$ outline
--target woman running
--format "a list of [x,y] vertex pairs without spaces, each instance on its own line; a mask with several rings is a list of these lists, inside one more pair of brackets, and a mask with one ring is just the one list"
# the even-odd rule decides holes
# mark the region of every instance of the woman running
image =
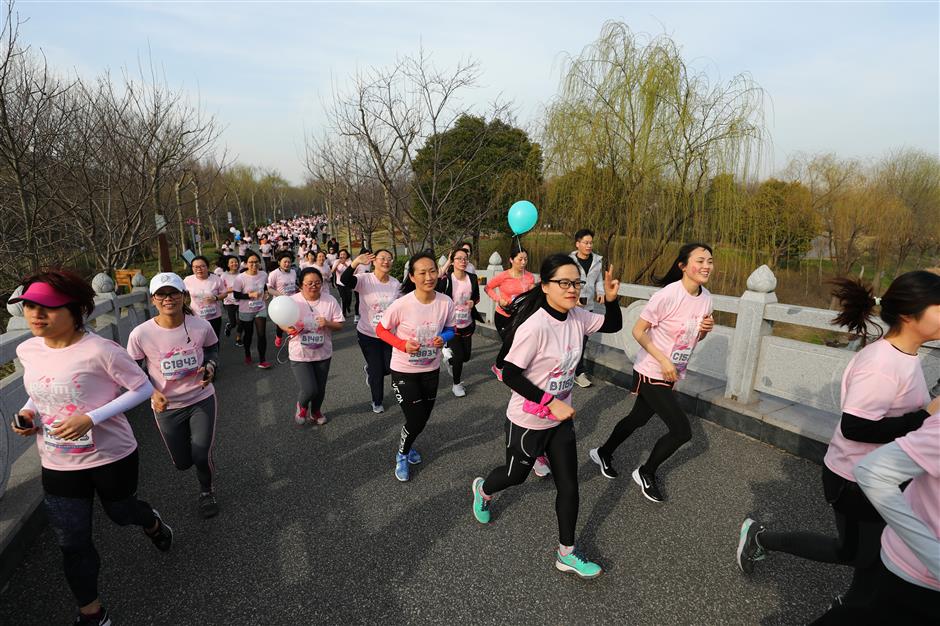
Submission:
[[238,276],[233,296],[238,301],[240,330],[245,353],[245,364],[252,365],[251,345],[253,334],[257,332],[257,348],[259,356],[258,368],[268,369],[272,366],[266,359],[266,329],[267,311],[266,307],[267,293],[267,273],[260,269],[261,261],[259,254],[252,251],[247,253],[246,258],[247,270]]
[[836,279],[833,295],[841,301],[841,311],[833,321],[859,335],[867,336],[875,307],[880,304],[881,319],[890,327],[887,333],[858,352],[849,363],[842,377],[841,398],[842,415],[825,455],[822,476],[824,494],[833,509],[837,536],[831,537],[805,532],[777,532],[766,529],[754,519],[746,518],[740,529],[737,556],[738,566],[747,573],[771,551],[785,552],[814,561],[854,566],[853,578],[848,591],[835,602],[849,608],[866,606],[875,592],[880,541],[885,522],[858,487],[853,472],[858,461],[870,452],[920,427],[928,416],[940,410],[940,398],[930,401],[926,379],[917,354],[922,344],[940,338],[940,276],[923,270],[903,274],[895,279],[880,299],[874,298],[871,290],[859,282],[846,279]]
[[321,410],[332,357],[332,333],[342,330],[344,319],[337,302],[331,295],[322,293],[323,281],[322,276],[316,268],[305,268],[300,275],[301,291],[291,297],[298,305],[302,316],[296,325],[284,328],[291,336],[288,348],[292,371],[299,387],[295,413],[295,424],[302,425],[308,420],[319,425],[325,424],[328,420]]
[[316,255],[313,251],[308,251],[303,257],[301,261],[299,262],[298,267],[302,270],[308,267],[314,267],[316,262]]
[[236,346],[242,346],[240,328],[238,321],[238,304],[234,297],[235,284],[240,272],[240,264],[236,256],[227,256],[224,261],[226,270],[221,276],[225,289],[226,296],[223,300],[223,306],[227,314],[227,321],[224,331],[226,336],[230,336],[233,329],[237,332],[235,342]]
[[421,463],[422,457],[412,446],[428,422],[436,400],[442,346],[454,339],[455,313],[454,304],[451,298],[436,291],[438,283],[438,270],[435,258],[428,251],[413,255],[409,261],[409,284],[413,287],[392,303],[384,312],[376,329],[377,336],[394,348],[391,358],[391,370],[392,386],[405,417],[405,423],[402,427],[396,460],[395,475],[399,481],[409,481],[411,464]]
[[135,327],[128,337],[128,353],[139,362],[144,362],[154,389],[151,400],[157,425],[172,460],[177,469],[183,471],[195,466],[200,490],[197,502],[200,514],[206,519],[217,515],[219,510],[213,490],[213,470],[212,451],[217,413],[217,402],[213,384],[219,351],[218,339],[213,328],[206,320],[194,315],[184,302],[185,283],[174,273],[159,273],[150,281],[150,292],[157,316]]
[[[295,270],[291,268],[291,253],[286,251],[277,254],[277,268],[268,275],[267,286],[269,294],[273,296],[292,296],[297,293],[297,274]],[[280,348],[282,344],[284,331],[278,326],[275,327],[275,347]]]
[[654,502],[663,502],[665,498],[657,483],[656,472],[660,465],[691,439],[691,429],[688,417],[680,406],[673,390],[675,383],[684,377],[688,363],[696,346],[714,327],[712,298],[705,285],[713,268],[712,249],[704,243],[689,243],[682,247],[668,272],[654,282],[664,288],[652,295],[631,333],[641,347],[634,367],[632,393],[637,397],[631,412],[617,424],[604,444],[590,451],[590,459],[598,464],[602,475],[612,479],[618,476],[612,464],[613,453],[634,431],[647,423],[654,414],[659,414],[669,431],[657,441],[646,462],[634,470],[632,476],[646,498]]
[[[510,252],[511,267],[495,276],[486,283],[485,290],[488,296],[497,303],[494,324],[501,338],[504,337],[509,318],[509,314],[506,309],[516,297],[531,290],[535,284],[534,274],[526,270],[528,259],[528,252],[514,242]],[[494,372],[499,378],[498,368],[494,366]]]
[[334,283],[340,295],[342,306],[343,316],[349,315],[349,309],[351,302],[351,292],[342,282],[342,276],[346,269],[351,263],[348,250],[342,249],[339,253],[339,257],[332,267],[331,272],[334,279]]
[[321,251],[316,254],[314,266],[319,271],[325,283],[330,283],[332,278],[332,269],[331,271],[332,264],[328,260],[326,253]]
[[93,289],[77,275],[65,270],[52,270],[35,274],[24,281],[24,294],[11,299],[9,303],[23,302],[24,315],[34,336],[15,349],[23,369],[23,383],[29,398],[11,426],[19,436],[34,436],[42,465],[42,482],[46,513],[62,553],[65,579],[80,609],[75,624],[110,624],[108,612],[101,604],[97,584],[101,560],[92,539],[93,504],[96,492],[108,517],[119,526],[139,525],[159,550],[169,551],[174,534],[150,505],[137,498],[139,464],[136,439],[124,413],[149,398],[153,389],[147,377],[123,348],[85,328],[84,320],[95,308]]
[[[390,362],[392,354],[392,347],[377,337],[376,327],[381,320],[384,312],[400,295],[400,283],[390,273],[393,258],[389,250],[379,249],[375,255],[368,252],[361,254],[353,260],[342,276],[342,281],[345,286],[361,296],[358,309],[357,339],[365,360],[364,370],[367,384],[370,389],[372,410],[376,414],[384,412],[383,400],[384,394],[384,377],[390,374]],[[374,272],[357,274],[356,269],[363,264],[374,264]]]
[[444,274],[439,280],[437,290],[454,300],[455,312],[455,337],[447,342],[447,348],[453,353],[450,359],[443,359],[444,364],[453,377],[452,393],[458,397],[463,397],[467,394],[462,382],[462,373],[464,364],[469,361],[472,349],[472,339],[476,326],[475,317],[476,313],[475,306],[479,301],[479,284],[476,275],[467,271],[469,256],[464,248],[457,248],[452,251]]
[[208,273],[208,260],[202,256],[195,256],[190,264],[193,274],[186,277],[183,282],[190,297],[190,305],[195,314],[209,323],[217,337],[221,334],[222,312],[221,302],[227,297],[227,290],[224,282],[218,275]]
[[559,536],[555,565],[560,571],[574,573],[583,578],[594,578],[602,573],[602,568],[574,550],[576,526],[579,506],[577,446],[573,420],[575,412],[570,403],[576,366],[580,357],[583,336],[599,332],[618,332],[622,326],[622,318],[617,296],[619,281],[612,278],[612,266],[605,274],[605,316],[578,308],[579,292],[583,285],[576,262],[565,254],[553,254],[541,264],[540,287],[520,296],[510,307],[511,317],[504,339],[510,346],[504,360],[502,381],[513,390],[506,413],[506,464],[491,471],[487,478],[477,477],[472,484],[474,517],[481,523],[489,523],[491,498],[498,492],[524,482],[537,456],[547,454],[553,468]]

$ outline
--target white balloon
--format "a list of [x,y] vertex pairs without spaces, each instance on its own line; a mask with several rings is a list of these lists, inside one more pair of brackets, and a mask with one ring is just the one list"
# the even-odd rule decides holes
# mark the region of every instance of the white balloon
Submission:
[[235,233],[237,229],[233,226],[229,229],[231,233]]
[[290,296],[277,296],[272,300],[268,306],[268,317],[277,325],[283,327],[287,327],[295,325],[300,318],[300,310],[296,302]]

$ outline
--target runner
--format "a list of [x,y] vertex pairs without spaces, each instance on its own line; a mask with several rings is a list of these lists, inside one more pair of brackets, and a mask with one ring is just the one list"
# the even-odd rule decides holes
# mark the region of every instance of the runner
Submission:
[[[586,310],[594,312],[595,304],[603,303],[603,257],[593,252],[594,231],[587,229],[581,229],[575,233],[575,242],[576,250],[571,252],[570,256],[577,262],[582,272],[581,279],[585,283],[579,302]],[[592,384],[585,371],[585,352],[587,344],[587,337],[585,337],[581,357],[577,367],[575,382],[579,387],[586,388]]]
[[186,277],[183,282],[190,297],[190,305],[197,316],[208,321],[217,337],[221,334],[222,312],[221,302],[226,298],[227,290],[224,281],[218,275],[208,273],[208,260],[202,256],[195,256],[190,264],[193,274]]
[[332,355],[332,333],[342,330],[344,319],[336,300],[330,294],[322,293],[323,281],[322,276],[317,268],[305,268],[300,275],[301,291],[291,297],[299,305],[302,319],[296,325],[283,329],[291,335],[288,347],[292,373],[297,381],[299,390],[295,413],[295,422],[301,426],[308,420],[319,425],[325,424],[328,420],[321,410],[323,404]]
[[349,309],[351,302],[351,291],[342,284],[342,276],[346,269],[351,263],[348,250],[342,249],[336,262],[331,266],[331,272],[333,280],[341,299],[343,315],[345,316],[349,314]]
[[396,460],[395,475],[399,481],[408,481],[410,477],[410,465],[422,463],[422,457],[412,446],[427,424],[435,403],[439,379],[440,353],[446,342],[454,339],[455,313],[452,299],[436,291],[438,280],[437,261],[428,251],[413,255],[409,261],[410,291],[406,285],[403,295],[386,308],[376,329],[377,336],[394,348],[391,358],[392,387],[405,417],[405,423],[402,427]]
[[272,365],[265,359],[267,346],[266,331],[267,310],[266,306],[267,294],[267,273],[260,269],[261,263],[260,255],[251,251],[247,255],[247,270],[238,276],[233,295],[238,302],[240,330],[245,353],[245,364],[252,365],[251,346],[253,334],[257,332],[257,348],[259,355],[259,362],[258,367],[262,369],[269,369]]
[[[355,311],[354,322],[358,325],[360,318],[359,314],[360,306],[360,296],[359,292],[354,292],[354,313]],[[355,269],[355,275],[372,272],[372,263],[364,263],[359,265]],[[364,247],[360,249],[360,255],[372,252],[369,248]]]
[[260,247],[259,247],[265,272],[272,272],[274,268],[274,264],[272,254],[273,247],[270,242],[259,234]]
[[[297,284],[297,274],[295,270],[291,268],[291,253],[284,251],[277,254],[277,268],[268,275],[267,286],[269,294],[273,296],[279,296],[281,295],[292,296],[297,293],[298,289]],[[277,325],[275,328],[275,347],[280,348],[282,344],[284,331]]]
[[302,270],[310,267],[315,267],[316,261],[316,254],[309,250],[297,266]]
[[940,276],[924,271],[904,273],[894,280],[882,298],[873,298],[871,290],[859,282],[846,279],[836,279],[833,294],[843,306],[833,322],[848,328],[849,332],[867,336],[874,318],[874,307],[880,306],[880,318],[890,327],[886,334],[858,352],[849,363],[843,375],[841,391],[842,418],[831,439],[824,461],[822,480],[824,493],[833,510],[838,535],[834,538],[805,532],[774,532],[748,517],[741,526],[737,554],[738,565],[746,574],[771,551],[781,551],[814,561],[854,566],[851,587],[834,602],[854,609],[867,606],[877,587],[880,538],[885,522],[860,490],[853,474],[856,464],[868,453],[920,427],[929,415],[940,411],[940,398],[930,401],[926,380],[917,354],[920,347],[928,341],[940,339]]
[[42,482],[46,514],[61,550],[66,581],[80,608],[75,624],[110,625],[109,612],[101,605],[97,584],[101,561],[92,539],[93,507],[96,492],[108,517],[118,526],[139,525],[160,551],[170,550],[174,533],[149,504],[137,498],[139,464],[136,439],[124,413],[149,398],[153,389],[146,376],[121,346],[88,330],[83,321],[95,309],[94,292],[84,280],[67,270],[48,270],[26,278],[23,295],[10,299],[10,303],[23,302],[24,316],[34,337],[20,344],[15,351],[23,368],[23,384],[29,398],[11,425],[19,436],[34,436],[42,465]]
[[[366,363],[363,368],[371,394],[371,402],[373,413],[384,413],[383,399],[384,395],[384,377],[391,373],[390,364],[392,349],[390,345],[378,338],[376,328],[388,306],[400,296],[400,282],[389,274],[393,259],[389,250],[381,249],[374,254],[366,252],[356,257],[342,275],[342,284],[362,296],[358,307],[357,338]],[[362,264],[374,264],[374,271],[370,273],[356,274],[356,269]]]
[[612,479],[618,475],[612,464],[613,453],[634,431],[647,423],[654,414],[659,414],[669,431],[656,442],[646,462],[634,470],[632,476],[646,498],[654,502],[663,502],[665,498],[657,483],[656,472],[660,465],[691,439],[691,429],[688,417],[680,406],[673,390],[676,381],[684,378],[688,363],[696,346],[714,327],[712,297],[704,286],[713,270],[712,249],[704,243],[691,243],[683,245],[666,275],[653,281],[664,288],[653,295],[641,313],[632,333],[641,348],[634,366],[632,393],[637,396],[630,414],[618,422],[604,444],[590,451],[590,458],[599,465],[602,475]]
[[327,254],[320,250],[316,255],[313,267],[317,269],[320,272],[325,284],[330,283],[332,278],[332,272],[331,270],[332,264],[328,261]]
[[[506,309],[513,300],[520,295],[532,289],[535,283],[534,275],[526,269],[528,258],[528,254],[526,250],[514,243],[510,251],[510,257],[511,267],[495,276],[486,283],[485,290],[488,296],[497,303],[494,323],[501,338],[505,336],[505,330],[508,324],[509,315]],[[499,378],[498,366],[493,370]]]
[[236,337],[235,342],[236,346],[242,346],[240,327],[238,323],[238,304],[233,295],[236,285],[236,281],[240,272],[240,264],[237,258],[233,256],[225,257],[225,265],[227,269],[221,276],[225,289],[226,294],[223,302],[223,306],[227,314],[227,322],[225,328],[225,335],[230,336],[233,328],[236,332]]
[[441,359],[453,378],[452,393],[458,397],[463,397],[467,394],[462,382],[462,373],[464,364],[469,361],[472,349],[472,337],[476,327],[476,311],[475,306],[479,301],[479,284],[476,275],[467,271],[469,256],[465,249],[458,247],[451,254],[445,266],[447,268],[438,283],[438,291],[448,296],[455,302],[455,337],[446,343],[453,357]]
[[157,425],[174,465],[183,471],[195,466],[200,490],[197,502],[199,511],[204,519],[218,515],[219,508],[213,491],[214,466],[212,458],[217,412],[217,404],[213,381],[216,372],[219,349],[217,334],[208,322],[192,313],[182,300],[187,286],[175,273],[159,273],[150,281],[150,292],[157,316],[135,327],[128,337],[128,354],[145,366],[154,389],[150,399]]
[[570,403],[574,374],[584,335],[596,332],[618,332],[622,326],[622,318],[617,296],[620,282],[612,277],[612,266],[605,274],[605,316],[591,313],[578,307],[578,294],[582,284],[576,262],[563,253],[548,256],[542,264],[540,289],[534,289],[516,299],[510,308],[512,316],[503,340],[510,346],[504,360],[503,382],[513,390],[506,413],[506,464],[491,471],[487,478],[478,477],[472,482],[473,513],[479,523],[489,523],[491,498],[498,492],[524,482],[537,456],[546,453],[551,462],[556,489],[556,512],[559,530],[559,543],[554,566],[561,571],[574,573],[583,578],[593,578],[602,574],[602,568],[575,551],[575,531],[579,507],[577,445],[573,420],[575,412]]

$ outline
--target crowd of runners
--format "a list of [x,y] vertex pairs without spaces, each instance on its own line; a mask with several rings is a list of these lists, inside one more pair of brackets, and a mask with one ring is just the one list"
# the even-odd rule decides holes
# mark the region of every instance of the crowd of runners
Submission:
[[[195,508],[208,519],[225,510],[213,491],[213,455],[218,407],[215,387],[220,349],[242,349],[245,365],[264,369],[288,363],[298,391],[287,417],[299,427],[329,423],[323,409],[330,377],[334,333],[353,332],[345,322],[351,313],[362,357],[368,405],[375,414],[385,413],[386,380],[401,411],[399,437],[389,444],[390,475],[406,483],[423,457],[416,446],[434,411],[442,365],[457,399],[469,396],[462,372],[472,356],[481,290],[469,243],[460,242],[439,259],[431,250],[410,256],[404,276],[392,276],[395,255],[388,249],[346,250],[326,233],[326,219],[319,216],[280,221],[225,242],[216,261],[197,255],[187,277],[162,272],[151,278],[149,292],[156,315],[132,331],[125,349],[87,329],[84,322],[94,309],[94,293],[86,281],[66,269],[45,270],[24,279],[20,301],[34,337],[17,347],[29,400],[11,424],[18,435],[35,437],[41,460],[45,507],[63,555],[64,576],[80,609],[76,623],[110,624],[97,587],[100,560],[91,537],[94,494],[117,525],[137,525],[159,550],[170,551],[174,533],[155,508],[137,496],[138,446],[124,413],[148,399],[172,464],[179,470],[196,469]],[[940,399],[932,399],[917,354],[923,343],[940,339],[940,276],[924,270],[899,275],[879,299],[859,281],[837,280],[834,293],[841,305],[836,321],[852,333],[866,334],[877,313],[889,329],[854,355],[842,378],[842,416],[825,457],[822,480],[838,534],[832,537],[774,530],[753,519],[744,520],[738,537],[737,564],[746,574],[775,551],[855,568],[852,584],[815,623],[940,623]],[[488,525],[498,492],[524,484],[530,471],[555,481],[558,534],[553,566],[586,579],[602,575],[602,567],[576,547],[579,500],[579,457],[572,389],[591,385],[583,363],[588,335],[622,331],[616,270],[593,251],[593,231],[577,231],[573,251],[544,257],[537,276],[528,270],[529,253],[517,242],[509,254],[510,267],[481,286],[496,305],[493,321],[503,343],[491,370],[507,387],[504,460],[468,459],[470,467],[492,470],[472,480],[469,507],[476,522]],[[712,248],[702,242],[682,246],[631,331],[641,348],[633,367],[633,409],[585,453],[605,479],[618,480],[617,447],[656,415],[667,427],[644,463],[627,471],[643,496],[654,504],[666,500],[658,479],[663,466],[692,436],[689,419],[676,396],[675,384],[683,378],[696,347],[715,327],[712,298],[706,286],[715,267]],[[280,295],[294,300],[301,314],[295,324],[275,327],[273,351],[267,345],[270,302]]]

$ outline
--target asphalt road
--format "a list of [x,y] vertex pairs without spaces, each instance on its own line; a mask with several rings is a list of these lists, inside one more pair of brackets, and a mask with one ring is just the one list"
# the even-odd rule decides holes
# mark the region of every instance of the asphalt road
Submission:
[[[644,499],[628,476],[666,427],[655,420],[620,447],[614,462],[622,476],[614,481],[603,478],[587,457],[633,403],[626,390],[603,383],[575,391],[581,492],[578,545],[605,567],[604,576],[588,582],[555,571],[552,560],[557,538],[552,480],[534,477],[494,499],[492,524],[484,528],[474,520],[470,508],[469,483],[503,461],[503,413],[510,392],[489,373],[497,345],[479,337],[465,375],[468,396],[458,399],[450,393],[450,378],[442,372],[439,398],[430,423],[416,444],[425,460],[407,484],[393,477],[394,454],[402,417],[389,391],[384,415],[372,414],[351,319],[337,336],[324,411],[331,420],[326,426],[297,428],[292,421],[295,385],[287,363],[266,372],[243,364],[241,350],[224,340],[216,446],[217,492],[222,511],[216,519],[202,520],[196,511],[196,474],[174,469],[148,411],[137,409],[130,415],[142,451],[139,496],[154,505],[176,532],[172,551],[158,553],[138,529],[116,527],[96,506],[95,541],[103,561],[99,591],[116,624],[440,624],[795,624],[810,621],[848,584],[850,570],[775,554],[747,578],[735,567],[734,554],[740,520],[753,513],[775,528],[834,532],[830,510],[823,499],[818,466],[703,420],[693,419],[693,441],[661,468],[667,503],[657,505]],[[0,599],[0,624],[68,624],[76,614],[53,536],[47,527],[30,550]]]

